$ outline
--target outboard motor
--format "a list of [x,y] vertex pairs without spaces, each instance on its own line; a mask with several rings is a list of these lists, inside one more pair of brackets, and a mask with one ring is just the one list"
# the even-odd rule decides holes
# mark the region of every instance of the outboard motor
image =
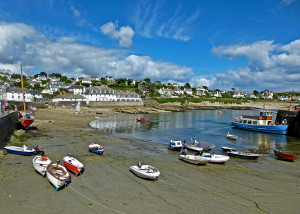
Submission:
[[138,161],[137,165],[140,169],[142,165],[142,162],[140,161]]
[[40,150],[39,149],[37,144],[36,143],[33,147],[33,149],[34,149],[36,154],[39,153]]
[[56,159],[58,160],[56,162],[58,166],[60,163],[60,159]]
[[39,152],[41,156],[44,156],[44,151],[41,151]]
[[69,157],[72,157],[72,153],[70,151],[68,154]]

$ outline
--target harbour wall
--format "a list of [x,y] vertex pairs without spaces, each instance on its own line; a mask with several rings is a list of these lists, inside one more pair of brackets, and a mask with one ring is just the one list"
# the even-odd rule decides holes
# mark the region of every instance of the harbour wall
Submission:
[[4,145],[5,147],[6,145],[9,140],[11,136],[15,131],[17,127],[18,112],[12,112],[8,114],[1,117],[0,118],[0,149],[3,149]]
[[284,119],[288,120],[287,121],[288,126],[287,135],[295,137],[300,138],[300,111],[294,111],[278,110],[277,115],[275,122],[281,124]]

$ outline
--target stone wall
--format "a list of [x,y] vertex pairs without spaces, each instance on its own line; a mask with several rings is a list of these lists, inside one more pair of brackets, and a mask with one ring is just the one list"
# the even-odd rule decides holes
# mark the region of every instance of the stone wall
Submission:
[[92,101],[88,103],[91,105],[89,106],[94,107],[114,107],[118,106],[116,107],[132,106],[144,106],[143,101],[137,102],[127,102],[119,101],[113,102],[109,101],[105,102],[100,102]]
[[287,134],[288,136],[292,136],[295,137],[300,138],[300,111],[291,111],[279,110],[277,113],[276,122],[280,123],[279,124],[285,119],[287,120],[288,127]]
[[2,150],[5,145],[6,147],[6,145],[9,140],[11,136],[15,131],[17,126],[18,112],[13,112],[1,117],[0,118],[0,147]]

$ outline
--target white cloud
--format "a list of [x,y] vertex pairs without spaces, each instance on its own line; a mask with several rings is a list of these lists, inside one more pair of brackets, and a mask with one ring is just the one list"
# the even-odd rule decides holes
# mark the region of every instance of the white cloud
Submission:
[[80,17],[80,13],[78,9],[77,9],[73,6],[70,7],[70,8],[73,13],[74,16],[76,17]]
[[287,5],[289,5],[297,1],[298,0],[282,0],[281,3]]
[[213,48],[211,52],[220,57],[225,57],[232,60],[241,57],[246,57],[248,60],[248,65],[244,67],[234,69],[224,72],[219,72],[209,77],[201,76],[197,77],[193,80],[194,84],[199,82],[204,84],[206,80],[208,86],[214,88],[220,88],[224,90],[230,90],[232,87],[249,92],[255,90],[261,90],[268,89],[278,91],[289,91],[293,89],[300,90],[300,40],[296,40],[286,45],[274,44],[274,41],[260,41],[249,44],[243,44],[225,45]]
[[192,69],[169,62],[155,61],[148,56],[143,56],[129,55],[130,51],[122,49],[107,49],[85,45],[77,43],[75,39],[71,37],[62,37],[53,41],[53,38],[49,39],[35,30],[34,28],[28,25],[17,23],[0,23],[0,70],[5,72],[20,73],[20,64],[23,63],[23,70],[26,75],[34,76],[34,71],[39,68],[49,74],[54,73],[59,73],[71,77],[96,75],[100,77],[108,75],[117,78],[135,78],[138,80],[146,78],[153,80],[167,81],[171,79],[175,81],[188,81],[193,74]]
[[123,47],[130,47],[132,44],[132,39],[135,34],[135,33],[131,27],[130,26],[120,27],[119,31],[117,30],[118,26],[118,24],[116,23],[109,22],[100,27],[101,32],[111,38],[116,39],[119,41],[119,45]]
[[197,8],[189,15],[185,14],[181,6],[182,5],[177,5],[177,8],[170,8],[170,4],[165,8],[162,1],[141,1],[137,6],[136,13],[132,16],[133,20],[137,33],[147,38],[161,37],[166,38],[186,41],[191,40],[193,31],[193,27],[196,23],[196,21],[201,13],[201,9]]

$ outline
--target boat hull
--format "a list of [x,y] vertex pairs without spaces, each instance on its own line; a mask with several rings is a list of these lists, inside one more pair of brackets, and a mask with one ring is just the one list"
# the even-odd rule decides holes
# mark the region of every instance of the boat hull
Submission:
[[22,118],[18,120],[18,122],[23,129],[28,130],[30,125],[34,122],[34,119],[24,119]]
[[192,164],[199,165],[205,165],[209,160],[206,158],[200,156],[192,155],[181,155],[180,154],[179,159]]
[[283,153],[279,151],[273,150],[275,155],[279,157],[281,159],[287,160],[293,162],[293,161],[297,160],[298,157],[284,153]]
[[33,150],[25,150],[21,147],[8,146],[3,148],[8,152],[8,153],[22,155],[31,156],[36,154],[36,151],[32,149]]
[[160,174],[160,172],[155,168],[149,165],[143,165],[139,168],[138,166],[131,166],[129,170],[139,177],[146,179],[157,180]]
[[246,153],[240,152],[236,152],[230,151],[232,152],[228,152],[228,155],[234,157],[242,158],[247,159],[253,159],[251,160],[257,159],[262,156],[260,154]]
[[203,151],[203,148],[198,146],[185,143],[183,143],[183,146],[188,149],[193,151],[200,152],[198,151]]
[[230,159],[229,156],[223,155],[210,154],[205,153],[201,156],[207,158],[210,164],[211,163],[224,163]]
[[37,156],[33,158],[33,166],[36,171],[44,177],[45,175],[47,170],[47,166],[51,163],[51,160],[49,158],[40,156]]
[[97,154],[103,155],[104,151],[103,150],[95,149],[89,149],[89,151]]
[[280,134],[285,135],[287,131],[288,125],[254,125],[242,124],[234,122],[230,123],[235,127],[241,129],[249,130],[253,131],[269,133]]
[[83,164],[76,159],[72,157],[67,156],[63,158],[65,167],[70,171],[76,175],[77,177],[77,175],[82,173],[83,171],[83,166],[84,168]]
[[[52,163],[47,166],[47,171],[46,175],[49,181],[57,191],[62,188],[65,184],[67,184],[71,182],[71,177],[69,173],[68,173],[66,168],[61,165],[58,165],[54,163]],[[50,169],[53,167],[59,169],[60,169],[61,173],[62,172],[64,173],[61,175],[57,175],[58,173],[54,170]]]

